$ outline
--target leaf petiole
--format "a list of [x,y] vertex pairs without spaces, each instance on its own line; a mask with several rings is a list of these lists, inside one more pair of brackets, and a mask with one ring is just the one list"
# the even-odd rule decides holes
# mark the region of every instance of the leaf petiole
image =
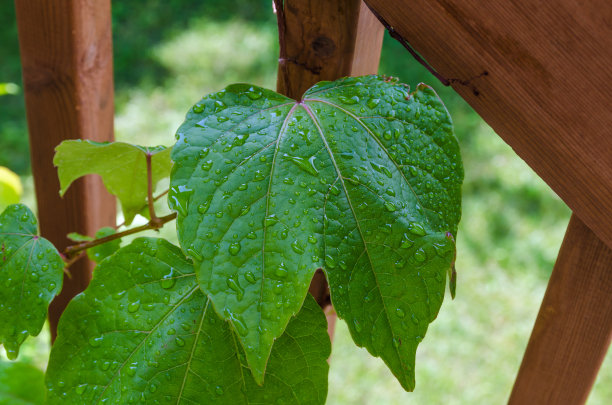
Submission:
[[160,229],[164,224],[173,220],[176,218],[177,214],[174,212],[165,216],[152,219],[146,224],[120,232],[104,237],[69,246],[64,250],[63,254],[66,259],[66,268],[74,262],[74,258],[87,249],[133,234],[152,229]]

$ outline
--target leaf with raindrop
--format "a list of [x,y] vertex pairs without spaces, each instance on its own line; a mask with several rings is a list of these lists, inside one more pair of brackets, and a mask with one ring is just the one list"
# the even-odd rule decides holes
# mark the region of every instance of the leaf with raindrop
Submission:
[[179,248],[162,239],[139,238],[102,262],[96,269],[90,286],[69,304],[59,323],[58,335],[52,350],[46,378],[49,404],[81,403],[86,404],[108,403],[237,404],[283,403],[288,404],[324,404],[327,391],[328,356],[331,352],[325,316],[312,297],[308,297],[300,313],[291,320],[285,332],[274,344],[264,386],[257,386],[248,369],[244,351],[231,327],[216,315],[211,303],[201,291],[195,278],[193,266]]
[[61,290],[63,275],[63,261],[55,247],[47,240],[37,235],[37,222],[35,216],[25,205],[15,204],[7,207],[0,216],[0,342],[4,345],[9,359],[18,357],[19,347],[29,335],[36,336],[41,330],[45,322],[49,303]]
[[169,176],[172,165],[170,158],[170,149],[163,146],[145,147],[119,142],[107,143],[79,140],[67,140],[57,146],[53,162],[58,169],[58,175],[61,187],[60,195],[64,195],[70,185],[77,179],[88,174],[96,174],[100,175],[107,190],[118,198],[121,204],[126,224],[130,224],[136,214],[145,213],[142,208],[147,206],[147,171],[146,156],[151,155],[152,183],[153,189],[159,181]]
[[463,169],[458,145],[447,110],[432,88],[420,83],[412,94],[406,85],[374,75],[320,83],[307,91],[300,102],[261,88],[244,84],[233,85],[204,98],[187,113],[186,119],[177,132],[177,142],[172,151],[173,167],[169,199],[170,207],[178,212],[177,226],[179,241],[185,253],[194,260],[198,281],[222,317],[230,321],[247,351],[247,359],[257,381],[262,382],[272,342],[283,333],[290,318],[300,309],[315,270],[321,266],[327,275],[334,307],[340,317],[347,320],[354,341],[385,361],[405,389],[414,389],[414,361],[417,345],[439,310],[443,298],[447,272],[454,260],[456,231],[460,216]]

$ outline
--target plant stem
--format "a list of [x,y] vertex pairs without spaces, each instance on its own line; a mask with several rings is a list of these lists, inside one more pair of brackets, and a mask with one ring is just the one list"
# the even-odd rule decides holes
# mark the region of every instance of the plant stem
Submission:
[[177,214],[175,212],[162,217],[157,217],[154,222],[152,218],[147,224],[133,228],[101,238],[85,242],[75,245],[69,246],[65,249],[64,254],[67,259],[67,264],[72,264],[71,260],[79,253],[89,248],[136,233],[151,229],[159,229],[166,223],[176,218]]
[[[153,197],[153,201],[157,201],[158,200],[164,196],[169,193],[169,189],[168,189],[157,195],[158,196]],[[125,221],[115,226],[115,229],[119,229],[121,227],[125,225]]]
[[153,201],[156,201],[165,195],[169,193],[169,189],[166,190],[153,198]]

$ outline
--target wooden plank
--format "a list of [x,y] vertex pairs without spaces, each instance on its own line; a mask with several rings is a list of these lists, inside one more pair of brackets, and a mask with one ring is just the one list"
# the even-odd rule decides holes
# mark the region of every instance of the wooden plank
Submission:
[[279,16],[284,16],[284,21],[279,21],[279,40],[281,44],[277,86],[277,90],[281,93],[298,100],[306,90],[316,83],[323,80],[335,80],[342,77],[377,73],[384,31],[383,27],[360,0],[286,0]]
[[571,219],[521,366],[509,403],[510,405],[529,404],[581,404],[585,403],[607,351],[612,337],[612,251],[574,214]]
[[612,5],[608,0],[584,2],[565,0],[546,2],[532,0],[483,2],[476,0],[365,0],[368,4],[444,77],[450,79],[452,85],[492,127],[550,186],[572,209],[608,246],[612,248],[612,114],[610,110],[610,95],[612,91]]
[[[276,0],[275,4],[278,15],[280,51],[277,87],[277,91],[297,100],[301,99],[303,93],[315,83],[325,80],[333,80],[346,76],[353,76],[377,73],[382,45],[384,29],[361,0]],[[329,336],[333,336],[336,316],[330,305],[329,289],[322,271],[318,270],[310,285],[310,291],[320,305],[326,309]]]
[[[32,164],[36,192],[41,233],[61,250],[69,244],[65,234],[74,231],[92,236],[99,227],[115,224],[116,211],[114,198],[105,191],[99,178],[89,177],[73,184],[62,200],[59,196],[59,183],[56,170],[52,163],[54,149],[62,140],[79,138],[100,141],[113,141],[113,125],[114,107],[110,0],[56,0],[15,0],[16,6]],[[91,277],[92,263],[82,258],[70,268],[72,279],[65,278],[62,292],[50,306],[49,317],[53,338],[59,317],[70,299],[86,287]]]

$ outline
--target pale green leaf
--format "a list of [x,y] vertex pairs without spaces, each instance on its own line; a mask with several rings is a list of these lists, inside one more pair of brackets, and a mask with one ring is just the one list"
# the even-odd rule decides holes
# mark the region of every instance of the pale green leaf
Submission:
[[8,357],[13,360],[17,357],[20,346],[28,335],[36,336],[42,328],[46,318],[49,303],[61,289],[63,277],[63,262],[55,247],[47,240],[37,235],[37,222],[35,216],[25,205],[18,204],[7,207],[0,215],[0,343],[4,344]]
[[42,405],[44,402],[45,394],[44,375],[43,371],[32,365],[18,362],[5,362],[0,360],[0,405]]
[[5,209],[9,205],[19,203],[23,190],[22,184],[18,175],[6,167],[0,166],[0,211]]
[[[121,243],[121,238],[115,239],[97,246],[87,249],[87,254],[90,259],[96,263],[100,262],[107,257],[115,253],[120,247]],[[97,239],[116,234],[116,230],[111,227],[103,227],[98,230],[95,235],[95,239]]]
[[67,238],[74,242],[84,242],[91,241],[95,238],[75,232],[71,232],[67,234]]
[[244,352],[231,328],[215,314],[212,305],[198,287],[191,262],[186,259],[179,248],[162,239],[139,238],[102,262],[96,269],[90,286],[70,303],[60,321],[57,339],[53,347],[47,374],[48,398],[50,404],[146,403],[169,404],[323,404],[327,390],[327,360],[330,350],[325,317],[313,299],[309,298],[299,315],[290,322],[285,334],[278,339],[273,348],[265,383],[262,387],[256,385],[247,367]]
[[257,380],[261,380],[273,340],[281,335],[291,316],[299,311],[315,269],[323,267],[330,282],[332,301],[339,316],[347,319],[354,341],[385,361],[406,389],[414,388],[414,359],[417,345],[438,313],[443,297],[446,273],[455,257],[454,237],[460,216],[462,164],[450,117],[432,88],[420,84],[412,95],[405,85],[374,76],[368,76],[321,83],[308,91],[299,103],[268,90],[244,84],[234,85],[204,98],[189,111],[183,125],[179,128],[172,156],[175,164],[171,178],[170,207],[178,212],[177,226],[181,247],[195,262],[197,278],[222,316],[232,322],[247,350],[247,358]]
[[105,186],[111,194],[117,196],[121,204],[126,224],[131,223],[135,215],[139,213],[147,203],[147,178],[146,155],[151,155],[152,173],[152,184],[154,189],[158,181],[168,176],[172,165],[170,158],[170,150],[162,146],[150,147],[144,147],[120,142],[106,143],[78,140],[63,141],[57,148],[53,163],[58,167],[58,174],[61,187],[60,196],[64,194],[73,181],[87,174],[97,174],[101,176]]

